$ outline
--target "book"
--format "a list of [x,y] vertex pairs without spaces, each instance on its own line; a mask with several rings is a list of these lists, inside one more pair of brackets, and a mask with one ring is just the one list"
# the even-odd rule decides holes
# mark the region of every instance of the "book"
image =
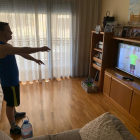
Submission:
[[103,45],[99,45],[99,49],[103,49]]
[[103,42],[99,41],[99,45],[103,45]]
[[99,71],[97,71],[95,77],[95,81],[97,81],[98,83],[99,77]]

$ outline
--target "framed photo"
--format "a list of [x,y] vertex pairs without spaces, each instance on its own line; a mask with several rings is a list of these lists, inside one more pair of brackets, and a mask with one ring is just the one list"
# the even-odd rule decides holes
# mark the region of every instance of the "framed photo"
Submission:
[[126,26],[127,27],[123,27],[122,37],[127,37],[129,30],[130,27]]
[[114,37],[122,37],[123,27],[121,26],[116,26],[114,30]]
[[96,26],[95,30],[98,35],[101,30],[101,25],[96,25]]
[[131,34],[130,38],[135,38],[140,39],[140,28],[132,28]]
[[132,27],[129,28],[129,29],[126,37],[130,38],[132,30]]
[[104,32],[112,32],[112,26],[105,26],[105,28]]

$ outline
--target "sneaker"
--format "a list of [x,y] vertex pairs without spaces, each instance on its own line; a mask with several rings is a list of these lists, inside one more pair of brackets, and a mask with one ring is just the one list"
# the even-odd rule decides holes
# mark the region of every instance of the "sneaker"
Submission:
[[15,119],[21,118],[25,116],[27,114],[24,112],[17,113],[19,112],[17,112],[16,116],[15,114]]
[[19,135],[21,134],[21,128],[20,127],[16,125],[15,127],[16,128],[12,130],[11,128],[10,130],[10,134]]

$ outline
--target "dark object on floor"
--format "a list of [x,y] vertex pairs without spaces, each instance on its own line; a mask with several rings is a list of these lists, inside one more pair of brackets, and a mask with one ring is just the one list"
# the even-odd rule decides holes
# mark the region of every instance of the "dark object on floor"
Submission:
[[25,117],[26,113],[27,112],[22,112],[18,113],[18,111],[16,115],[15,114],[15,119],[21,118]]
[[20,135],[21,133],[21,128],[20,127],[16,125],[15,129],[14,130],[10,129],[10,134],[16,135]]

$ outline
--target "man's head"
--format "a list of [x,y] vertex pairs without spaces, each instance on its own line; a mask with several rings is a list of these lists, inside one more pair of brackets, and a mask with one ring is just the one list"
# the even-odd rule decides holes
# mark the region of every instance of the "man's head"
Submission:
[[8,41],[11,39],[12,39],[12,32],[8,23],[4,22],[0,22],[0,40],[2,41],[3,40],[7,42]]
[[135,49],[133,52],[134,56],[135,54]]

